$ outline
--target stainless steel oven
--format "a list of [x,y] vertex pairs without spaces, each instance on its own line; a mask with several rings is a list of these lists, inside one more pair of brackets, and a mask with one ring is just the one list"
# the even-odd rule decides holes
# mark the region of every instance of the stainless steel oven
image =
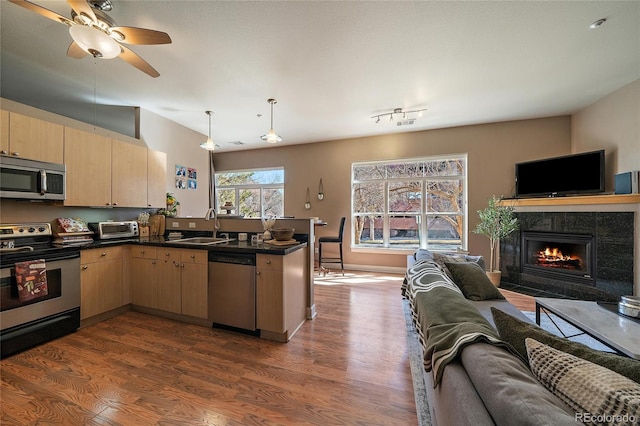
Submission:
[[[5,357],[77,330],[80,324],[80,253],[78,247],[54,247],[51,243],[51,230],[49,224],[22,224],[0,225],[0,358]],[[43,260],[46,269],[47,295],[24,301],[19,298],[15,264],[32,260]]]

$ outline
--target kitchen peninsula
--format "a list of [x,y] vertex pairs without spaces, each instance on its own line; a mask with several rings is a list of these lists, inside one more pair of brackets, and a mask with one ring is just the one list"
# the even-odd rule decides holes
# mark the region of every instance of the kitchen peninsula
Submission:
[[[237,302],[247,304],[242,288],[252,288],[251,312],[237,308],[234,317],[252,314],[254,326],[236,328],[235,323],[222,320],[222,327],[259,336],[266,339],[287,342],[308,317],[313,268],[308,241],[313,228],[309,219],[278,219],[280,226],[296,225],[295,244],[283,246],[268,243],[254,244],[236,239],[238,232],[259,233],[262,229],[260,220],[242,219],[237,220],[221,219],[221,233],[229,233],[232,240],[217,244],[192,244],[171,240],[163,236],[143,238],[136,240],[127,239],[121,242],[108,240],[96,241],[81,249],[81,326],[87,326],[119,314],[129,309],[210,327],[220,321],[220,311]],[[189,236],[211,236],[214,222],[202,219],[184,218],[167,218],[167,229]],[[226,275],[222,282],[219,270],[212,269],[212,260],[220,256],[228,258],[239,257],[249,259],[250,274]],[[229,302],[215,304],[217,297]]]

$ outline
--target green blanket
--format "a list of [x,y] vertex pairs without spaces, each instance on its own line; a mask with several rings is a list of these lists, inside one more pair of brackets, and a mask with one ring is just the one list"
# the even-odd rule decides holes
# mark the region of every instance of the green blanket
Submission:
[[500,340],[498,333],[491,325],[463,295],[455,285],[439,268],[436,264],[424,263],[408,270],[407,277],[407,286],[405,294],[411,305],[414,319],[424,351],[424,363],[426,371],[433,371],[435,387],[440,383],[445,366],[459,355],[465,346],[477,342],[484,342],[504,347],[516,356],[521,357],[510,345]]

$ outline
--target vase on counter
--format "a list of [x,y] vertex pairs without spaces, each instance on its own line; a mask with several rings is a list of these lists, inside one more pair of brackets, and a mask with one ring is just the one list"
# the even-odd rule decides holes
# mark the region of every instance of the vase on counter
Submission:
[[263,239],[264,241],[271,240],[272,238],[272,236],[270,230],[265,230],[263,234]]

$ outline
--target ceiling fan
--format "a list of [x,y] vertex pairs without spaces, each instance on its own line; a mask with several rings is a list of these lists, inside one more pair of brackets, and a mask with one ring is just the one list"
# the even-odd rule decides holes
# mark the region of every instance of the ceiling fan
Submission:
[[142,58],[121,43],[140,45],[169,44],[172,40],[167,33],[148,29],[123,26],[119,26],[104,12],[112,9],[111,0],[66,0],[72,9],[70,19],[48,9],[26,0],[9,0],[10,2],[37,13],[45,17],[68,26],[70,34],[73,40],[67,51],[68,56],[78,59],[90,55],[97,58],[108,59],[119,57],[130,64],[154,78],[161,74]]

